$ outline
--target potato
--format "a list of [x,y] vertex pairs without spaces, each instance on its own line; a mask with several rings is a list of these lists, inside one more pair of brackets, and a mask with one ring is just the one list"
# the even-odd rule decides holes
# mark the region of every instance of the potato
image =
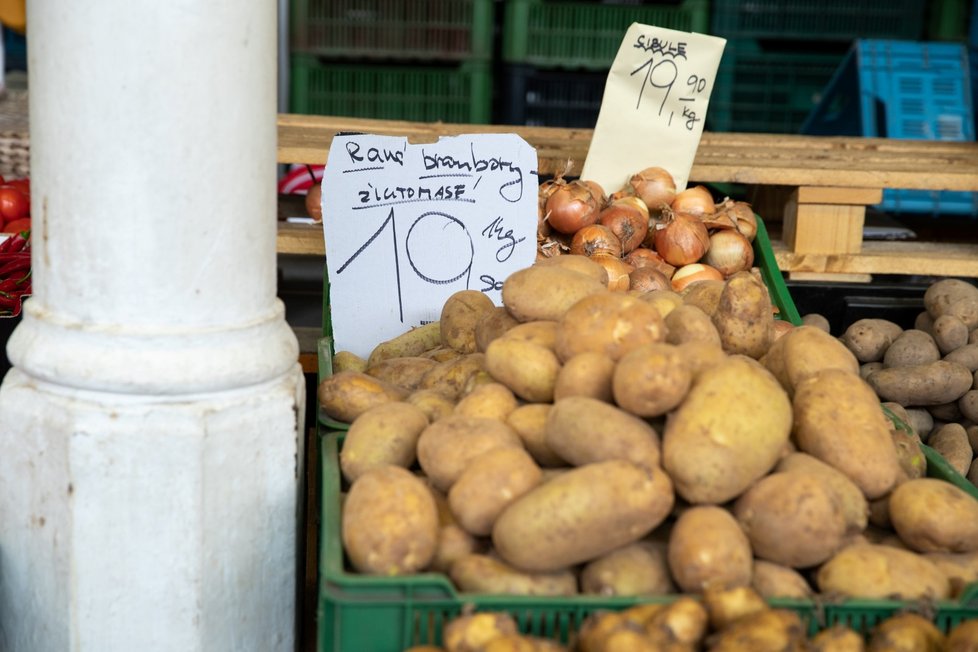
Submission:
[[744,356],[734,355],[700,373],[683,402],[672,414],[666,425],[662,443],[662,463],[675,484],[677,492],[691,504],[721,504],[739,495],[776,464],[787,441],[791,427],[791,405],[782,387],[762,365]]
[[464,355],[450,347],[444,346],[438,346],[422,353],[416,357],[420,357],[433,360],[438,363],[445,362],[462,357]]
[[970,424],[965,428],[968,439],[973,451],[978,455],[978,424]]
[[947,578],[935,564],[918,553],[878,544],[857,544],[842,549],[820,567],[816,575],[817,586],[820,592],[867,598],[892,598],[902,600],[927,599],[944,599],[950,596],[950,585]]
[[385,466],[372,469],[360,476],[351,486],[342,509],[342,539],[345,550],[354,568],[361,573],[380,575],[400,575],[414,573],[426,567],[433,558],[437,543],[439,525],[435,500],[424,482],[407,470],[396,466]]
[[967,474],[974,456],[965,428],[957,423],[949,423],[932,432],[927,443],[933,448],[959,473],[963,475]]
[[[643,624],[649,638],[657,645],[656,650],[669,650],[674,652],[691,651],[699,649],[707,630],[709,619],[706,609],[699,600],[684,594],[654,613]],[[683,649],[682,645],[689,646]]]
[[537,261],[534,265],[543,267],[550,266],[555,266],[568,269],[592,277],[607,286],[608,282],[608,275],[605,267],[586,256],[574,254],[563,254],[561,255],[552,257]]
[[459,616],[446,623],[443,634],[444,646],[447,652],[479,652],[493,639],[504,636],[519,633],[516,623],[510,615],[497,612],[487,612]]
[[581,573],[581,593],[608,596],[642,596],[667,594],[675,591],[666,560],[665,552],[663,547],[647,541],[639,541],[619,548],[595,559],[586,564]]
[[753,566],[750,542],[730,512],[723,508],[711,505],[690,507],[682,512],[672,529],[668,547],[668,564],[673,577],[682,591],[689,593],[700,593],[707,586],[713,584],[731,587],[750,584]]
[[327,377],[320,382],[317,389],[317,397],[322,411],[331,418],[341,422],[352,423],[360,414],[373,407],[385,403],[403,400],[407,395],[408,391],[361,372],[351,371],[343,371]]
[[713,630],[722,630],[734,622],[749,615],[769,610],[769,606],[758,592],[750,586],[725,587],[721,585],[711,585],[706,587],[703,593],[703,600],[707,611],[710,624]]
[[819,329],[827,333],[831,333],[831,327],[827,318],[818,313],[809,313],[802,316],[802,325],[811,326]]
[[869,510],[868,502],[859,487],[842,472],[811,455],[799,451],[788,455],[780,460],[775,468],[776,472],[800,472],[817,474],[823,480],[823,484],[835,494],[842,512],[846,526],[845,531],[846,536],[860,533],[866,528]]
[[960,622],[952,628],[947,637],[945,647],[945,652],[972,652],[978,648],[978,619],[968,619]]
[[921,439],[925,442],[929,434],[933,430],[934,419],[926,409],[918,408],[904,408],[907,418],[906,422]]
[[426,416],[430,424],[454,411],[455,401],[445,396],[442,392],[432,389],[420,389],[414,391],[405,398],[404,401],[419,408]]
[[440,339],[442,344],[450,347],[461,353],[473,353],[477,351],[475,332],[477,323],[485,316],[496,308],[491,299],[481,291],[468,289],[458,291],[449,296],[443,304],[440,316]]
[[935,319],[943,315],[951,315],[960,318],[970,330],[978,328],[978,287],[958,279],[943,279],[928,287],[924,295],[924,304],[931,317]]
[[332,373],[337,373],[343,371],[350,371],[365,372],[368,365],[367,360],[349,351],[337,351],[332,358]]
[[787,650],[802,651],[805,644],[805,629],[798,613],[788,609],[769,609],[742,617],[717,633],[710,648],[711,652],[781,652]]
[[654,291],[642,293],[636,296],[640,300],[649,303],[656,307],[663,319],[673,310],[684,303],[683,297],[678,293],[671,290],[654,290]]
[[441,344],[440,326],[439,322],[432,322],[413,328],[391,339],[379,344],[373,349],[368,357],[368,366],[372,366],[383,360],[391,358],[418,356],[424,352],[433,349]]
[[482,652],[567,652],[567,648],[555,641],[539,637],[510,634],[494,639],[481,648]]
[[933,324],[934,320],[926,310],[925,310],[916,316],[913,328],[929,333],[933,336]]
[[926,476],[927,462],[922,449],[920,438],[915,434],[893,428],[890,432],[898,455],[898,461],[906,479],[913,479]]
[[481,314],[475,326],[475,334],[476,350],[484,353],[490,342],[520,323],[503,307],[494,307],[491,311]]
[[561,364],[554,352],[537,344],[508,337],[501,337],[493,341],[487,349],[485,356],[487,369],[493,378],[507,387],[520,398],[530,402],[548,402],[553,400],[554,389]]
[[666,341],[671,344],[679,344],[690,341],[701,341],[715,344],[719,346],[721,343],[719,334],[710,317],[700,308],[694,305],[686,304],[678,307],[669,313],[665,318],[665,323],[667,331]]
[[823,369],[839,369],[859,375],[859,364],[852,352],[837,339],[817,328],[808,326],[799,326],[776,341],[764,357],[763,364],[779,381],[791,397],[798,383]]
[[587,351],[576,355],[565,361],[557,376],[554,389],[554,401],[573,396],[585,396],[608,402],[613,402],[612,385],[612,378],[616,363],[604,353]]
[[808,453],[839,470],[852,480],[869,500],[888,494],[902,473],[890,431],[890,421],[884,416],[877,398],[867,383],[854,374],[836,369],[826,369],[802,381],[796,388],[794,399],[794,440],[801,451]]
[[903,331],[902,327],[892,321],[881,319],[860,319],[849,326],[844,333],[841,340],[854,354],[859,361],[864,363],[882,361],[885,353],[890,346],[899,336]]
[[836,623],[829,628],[819,631],[810,641],[811,652],[864,652],[865,644],[863,636],[851,628],[840,623]]
[[723,348],[729,353],[741,354],[758,359],[766,353],[772,342],[773,311],[769,293],[765,285],[749,272],[738,272],[727,279],[712,319],[718,330]]
[[973,484],[978,485],[978,456],[976,459],[972,461],[972,463],[966,475],[967,480]]
[[944,360],[961,364],[967,368],[974,374],[978,369],[978,343],[968,343],[950,352],[944,356]]
[[958,407],[962,415],[971,422],[978,422],[978,390],[972,389],[965,393],[958,401]]
[[501,512],[513,501],[541,482],[541,471],[528,453],[523,448],[505,447],[491,449],[471,459],[448,492],[448,499],[451,510],[459,525],[468,532],[477,536],[485,536],[491,533],[493,524]]
[[510,412],[517,408],[519,403],[512,391],[503,384],[496,382],[486,382],[475,387],[467,394],[460,398],[454,409],[454,414],[476,417],[497,419],[504,421]]
[[950,583],[953,597],[957,597],[967,585],[978,582],[978,551],[968,553],[925,553],[925,557],[936,565],[946,576]]
[[695,381],[703,371],[723,361],[728,357],[726,352],[720,346],[703,342],[693,341],[677,345],[686,367]]
[[944,636],[931,621],[915,613],[903,612],[891,616],[885,619],[876,626],[871,633],[868,648],[871,652],[882,652],[904,650],[911,650],[923,652],[942,652],[944,648]]
[[442,418],[425,428],[418,439],[417,454],[420,465],[434,487],[446,493],[462,473],[471,460],[481,454],[494,448],[506,447],[523,449],[521,439],[504,423],[497,420],[453,415]]
[[538,486],[512,503],[497,519],[491,534],[495,549],[503,559],[520,568],[531,571],[553,571],[590,560],[642,538],[665,519],[674,504],[673,487],[668,475],[660,470],[650,471],[623,460],[611,460],[578,467]]
[[807,472],[793,471],[774,473],[762,478],[735,501],[733,512],[748,538],[755,555],[759,558],[795,568],[808,568],[823,562],[833,555],[841,546],[847,533],[846,522],[839,500],[822,475]]
[[971,330],[969,335],[968,344],[978,344],[978,328]]
[[436,389],[452,400],[456,400],[461,397],[472,376],[487,369],[486,364],[486,356],[481,353],[471,353],[439,363],[427,372],[422,378],[417,388],[424,389]]
[[393,465],[405,468],[411,467],[415,463],[417,442],[421,433],[428,425],[428,419],[420,409],[406,402],[392,402],[375,406],[362,413],[350,426],[339,457],[342,474],[347,481],[352,482],[368,471],[378,467]]
[[519,436],[527,450],[539,465],[547,467],[559,467],[566,466],[566,462],[548,447],[545,440],[546,424],[552,405],[548,404],[526,404],[517,408],[507,416],[506,422]]
[[450,571],[450,577],[461,592],[467,593],[542,596],[568,596],[578,593],[577,579],[573,571],[565,568],[557,568],[542,572],[535,572],[518,569],[497,558],[485,555],[472,554],[457,560]]
[[553,351],[555,346],[557,326],[559,322],[551,320],[537,320],[529,322],[520,323],[506,331],[502,336],[509,339],[532,343]]
[[460,527],[451,512],[447,497],[441,492],[429,486],[429,488],[435,500],[438,515],[439,529],[435,553],[427,569],[431,571],[448,574],[455,561],[464,556],[471,554],[484,552],[486,548],[485,540],[477,538]]
[[786,597],[790,598],[811,599],[813,595],[812,588],[801,574],[792,568],[765,560],[755,559],[752,577],[750,585],[765,599]]
[[554,403],[545,425],[545,445],[559,457],[574,466],[610,460],[626,460],[650,470],[656,470],[660,462],[660,443],[658,433],[646,421],[615,406],[589,397],[568,397]]
[[978,552],[978,501],[963,490],[945,481],[932,478],[920,478],[904,482],[890,494],[889,507],[890,515],[894,528],[904,542],[913,549],[923,552]]
[[869,375],[884,368],[883,362],[870,362],[860,365],[859,375],[864,379],[868,378]]
[[640,417],[655,417],[664,415],[677,407],[685,399],[692,382],[692,374],[680,349],[676,345],[661,343],[646,345],[632,350],[620,359],[614,369],[612,379],[612,390],[615,402],[623,409]]
[[965,420],[957,401],[928,407],[927,410],[936,421],[945,422],[957,422]]
[[435,360],[418,356],[389,358],[366,368],[365,373],[411,392],[417,388],[425,374],[438,364]]
[[632,296],[617,291],[587,296],[571,306],[557,323],[555,351],[562,362],[578,354],[587,351],[600,352],[617,361],[630,351],[647,344],[664,341],[666,335],[664,321],[655,307]]
[[968,328],[965,324],[959,317],[949,314],[944,314],[934,320],[933,325],[933,337],[942,355],[946,355],[967,344],[969,332]]
[[513,317],[522,322],[537,320],[559,320],[567,310],[581,299],[589,295],[608,292],[606,284],[591,276],[556,265],[535,265],[515,272],[507,277],[503,284],[502,293],[503,304]]
[[941,359],[941,354],[933,337],[927,333],[913,329],[909,329],[900,334],[887,349],[883,358],[884,368],[903,367],[909,367],[927,364]]
[[716,310],[720,300],[720,297],[725,287],[725,282],[718,280],[707,280],[688,285],[680,294],[685,304],[697,306],[704,312],[712,317]]

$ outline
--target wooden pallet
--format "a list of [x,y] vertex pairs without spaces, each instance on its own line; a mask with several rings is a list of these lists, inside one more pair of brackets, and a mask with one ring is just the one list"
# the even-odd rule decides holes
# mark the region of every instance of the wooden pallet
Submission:
[[[978,191],[978,143],[760,134],[704,133],[689,176],[693,183],[736,183],[751,186],[789,187],[792,191],[783,209],[782,239],[773,243],[781,270],[797,275],[847,275],[852,279],[867,280],[871,274],[909,274],[978,277],[978,237],[970,243],[949,245],[913,242],[862,242],[866,207],[881,202],[883,188]],[[592,130],[518,126],[421,123],[281,114],[279,118],[278,157],[279,163],[324,164],[333,133],[358,132],[408,136],[411,142],[433,142],[441,136],[468,133],[517,133],[538,150],[540,175],[579,175],[590,144]],[[323,255],[322,228],[282,225],[279,232],[280,252]]]

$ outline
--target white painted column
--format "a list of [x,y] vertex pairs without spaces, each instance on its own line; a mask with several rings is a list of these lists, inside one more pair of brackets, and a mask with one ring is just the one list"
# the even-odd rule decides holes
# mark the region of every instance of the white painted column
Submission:
[[7,347],[13,366],[0,387],[0,649],[6,652],[288,650],[294,649],[298,511],[301,479],[304,388],[296,342],[275,292],[276,3],[265,0],[100,0],[96,2],[29,1],[28,6],[34,293]]

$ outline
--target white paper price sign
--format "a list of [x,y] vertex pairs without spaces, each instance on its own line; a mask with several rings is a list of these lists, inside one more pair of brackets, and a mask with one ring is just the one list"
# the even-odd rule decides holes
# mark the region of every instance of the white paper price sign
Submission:
[[582,171],[582,178],[599,182],[609,193],[619,190],[634,173],[651,166],[663,167],[673,175],[678,191],[685,188],[699,142],[717,70],[726,41],[717,37],[633,23],[626,33],[608,76],[600,110],[586,161]]
[[444,300],[457,291],[471,289],[482,291],[500,306],[502,282],[510,273],[533,264],[536,250],[537,195],[536,151],[515,134],[483,134],[446,137],[432,144],[409,144],[406,138],[364,134],[334,136],[323,178],[324,234],[335,350],[347,350],[365,358],[376,345],[415,327],[439,319]]

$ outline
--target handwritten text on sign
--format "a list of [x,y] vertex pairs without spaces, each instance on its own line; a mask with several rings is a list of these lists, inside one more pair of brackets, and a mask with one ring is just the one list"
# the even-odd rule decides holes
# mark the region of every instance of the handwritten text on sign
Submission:
[[332,322],[336,350],[347,350],[366,358],[374,346],[414,327],[438,320],[445,300],[458,290],[475,289],[485,293],[500,306],[502,281],[512,272],[531,265],[536,253],[537,152],[521,138],[512,134],[483,134],[441,138],[437,143],[412,145],[403,137],[369,135],[337,135],[332,142],[323,181],[324,224]]
[[583,178],[596,181],[610,193],[619,190],[632,174],[650,166],[660,166],[671,172],[679,189],[685,188],[702,132],[703,124],[725,40],[715,37],[633,23],[626,33],[608,77],[598,119],[582,174]]

